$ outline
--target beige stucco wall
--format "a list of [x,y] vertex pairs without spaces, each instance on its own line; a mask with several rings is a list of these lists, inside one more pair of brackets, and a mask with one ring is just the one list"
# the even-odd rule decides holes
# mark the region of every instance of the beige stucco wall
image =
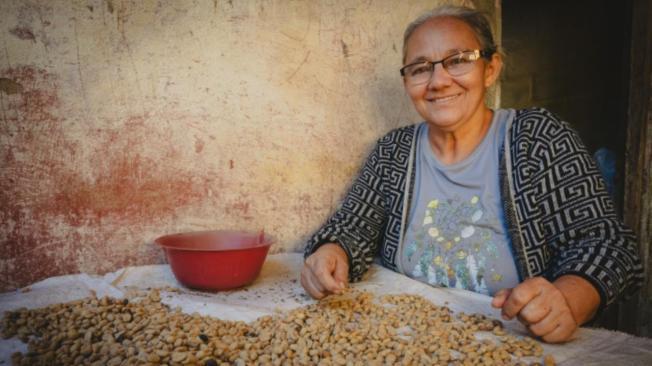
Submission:
[[0,289],[16,288],[50,275],[82,271],[94,273],[112,270],[125,265],[164,262],[163,253],[151,243],[157,236],[173,232],[221,228],[264,229],[279,239],[272,251],[300,250],[304,240],[333,210],[375,140],[388,130],[419,120],[403,91],[399,74],[402,31],[409,21],[438,1],[198,1],[43,0],[39,1],[0,1],[0,230]]

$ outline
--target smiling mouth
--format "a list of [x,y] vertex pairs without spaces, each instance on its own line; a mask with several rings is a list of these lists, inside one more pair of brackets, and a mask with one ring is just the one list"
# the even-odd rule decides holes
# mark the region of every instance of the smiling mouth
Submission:
[[445,97],[433,98],[428,101],[435,103],[442,103],[447,102],[456,98],[461,94],[457,94]]

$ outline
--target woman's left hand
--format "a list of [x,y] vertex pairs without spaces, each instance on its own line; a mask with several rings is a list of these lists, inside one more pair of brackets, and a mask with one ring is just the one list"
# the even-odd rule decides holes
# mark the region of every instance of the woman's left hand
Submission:
[[512,289],[503,289],[496,293],[492,302],[493,307],[502,309],[503,319],[510,320],[516,317],[528,328],[531,333],[542,338],[545,342],[558,343],[570,340],[580,324],[591,319],[599,304],[600,298],[594,287],[587,281],[580,277],[572,275],[561,276],[554,284],[542,277],[529,278]]

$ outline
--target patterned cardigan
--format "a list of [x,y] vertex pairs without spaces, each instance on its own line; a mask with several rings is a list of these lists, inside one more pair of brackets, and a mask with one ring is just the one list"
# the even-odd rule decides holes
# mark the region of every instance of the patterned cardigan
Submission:
[[[508,123],[506,136],[501,153],[499,172],[503,206],[516,264],[521,279],[542,276],[551,281],[565,274],[579,275],[594,285],[601,297],[600,312],[619,299],[636,291],[643,284],[643,270],[640,262],[635,234],[618,219],[604,182],[593,161],[576,132],[567,124],[545,109],[536,108],[516,111],[514,119]],[[404,229],[414,184],[415,124],[394,130],[379,140],[338,209],[309,240],[305,249],[305,257],[309,256],[323,243],[334,242],[340,244],[349,256],[350,281],[359,281],[378,254],[384,266],[402,273],[400,256]]]

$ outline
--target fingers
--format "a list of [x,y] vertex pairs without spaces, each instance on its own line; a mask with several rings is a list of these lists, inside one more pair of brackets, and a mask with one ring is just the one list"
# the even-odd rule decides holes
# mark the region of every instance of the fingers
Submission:
[[348,283],[349,270],[348,261],[337,261],[336,266],[334,272],[334,278],[338,285],[340,291],[343,290],[347,287]]
[[545,319],[549,315],[555,317],[559,315],[557,313],[551,314],[553,307],[551,303],[551,300],[544,291],[541,291],[539,295],[535,297],[528,303],[522,308],[518,315],[519,319],[526,325],[535,324],[540,322]]
[[541,293],[540,282],[537,278],[534,278],[526,280],[512,289],[507,298],[502,305],[502,317],[506,320],[510,320],[517,316],[526,305]]
[[323,288],[319,284],[315,284],[315,281],[311,272],[309,268],[304,265],[301,274],[301,283],[304,288],[308,294],[312,297],[316,299],[322,299],[325,295]]
[[533,335],[541,337],[542,340],[548,343],[559,343],[566,342],[572,339],[578,327],[569,310],[555,308],[550,314],[541,321],[528,327],[528,328]]
[[317,258],[320,259],[307,267],[312,273],[312,279],[320,284],[319,286],[331,294],[342,290],[340,286],[334,277],[335,268],[337,267],[337,259],[329,257],[327,258]]
[[556,330],[560,325],[563,320],[563,316],[561,310],[556,308],[547,315],[547,316],[537,322],[533,322],[526,325],[532,334],[539,336],[544,336]]
[[553,330],[545,334],[541,337],[545,342],[552,343],[559,343],[566,342],[572,340],[577,329],[578,328],[576,323],[572,316],[562,316],[558,319],[557,326]]
[[541,337],[544,341],[552,343],[565,342],[572,338],[578,326],[562,292],[551,283],[542,277],[527,279],[512,290],[507,289],[497,292],[492,302],[492,306],[502,309],[503,318],[510,320],[516,317],[526,326],[533,335]]
[[550,343],[557,343],[569,340],[578,327],[569,307],[567,305],[563,295],[555,293],[553,288],[553,291],[547,292],[546,295],[548,302],[546,306],[550,307],[548,314],[541,319],[535,322],[530,320],[529,330],[534,335],[542,337],[543,340]]
[[501,289],[495,294],[491,304],[493,308],[502,308],[503,305],[511,293],[511,289]]
[[301,274],[301,283],[305,290],[314,298],[319,299],[331,293],[339,293],[345,288],[348,281],[348,257],[342,248],[335,244],[325,244],[314,253],[306,259]]

